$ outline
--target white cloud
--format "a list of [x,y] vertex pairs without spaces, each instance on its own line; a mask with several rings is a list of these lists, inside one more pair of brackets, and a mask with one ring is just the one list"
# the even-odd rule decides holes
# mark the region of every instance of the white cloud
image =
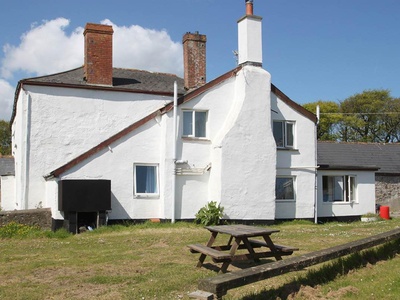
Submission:
[[1,74],[5,79],[13,78],[13,73],[20,71],[26,72],[28,76],[32,75],[43,75],[68,70],[82,65],[83,61],[83,27],[76,28],[69,36],[64,32],[69,23],[69,19],[61,18],[49,21],[45,21],[42,25],[35,27],[34,25],[29,32],[24,33],[21,37],[21,41],[18,46],[14,46],[7,44],[3,47],[4,55],[1,68]]
[[[69,35],[65,32],[71,22],[63,17],[48,21],[43,21],[41,25],[33,24],[30,30],[21,36],[19,45],[13,45],[7,44],[3,46],[4,55],[0,65],[0,88],[5,91],[0,91],[0,118],[8,118],[11,113],[13,96],[9,97],[14,91],[10,84],[1,78],[11,81],[34,76],[45,75],[69,70],[83,65],[84,53],[84,46],[83,27],[77,27]],[[137,25],[133,25],[129,27],[116,25],[109,20],[104,20],[100,23],[112,25],[114,30],[113,41],[113,63],[115,67],[140,69],[152,71],[172,73],[182,76],[183,69],[182,46],[180,42],[173,42],[165,30],[159,30],[147,29]]]
[[0,120],[4,120],[9,121],[11,116],[14,94],[14,89],[7,81],[0,79]]
[[129,27],[122,26],[120,27],[114,24],[109,20],[105,20],[100,23],[113,26],[114,33],[113,38],[113,63],[115,67],[128,68],[132,68],[177,74],[181,76],[183,72],[183,61],[182,46],[180,42],[173,42],[168,34],[165,30],[159,30],[147,29],[137,25],[132,25]]

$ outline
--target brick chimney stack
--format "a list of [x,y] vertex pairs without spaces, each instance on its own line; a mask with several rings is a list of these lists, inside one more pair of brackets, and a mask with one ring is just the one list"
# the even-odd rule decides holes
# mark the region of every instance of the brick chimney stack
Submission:
[[198,32],[193,33],[187,32],[183,37],[183,44],[184,66],[184,80],[185,88],[190,90],[191,89],[199,87],[206,83],[206,35],[199,34]]
[[112,43],[113,31],[112,26],[99,24],[87,23],[84,32],[84,42],[85,51],[84,64],[84,77],[88,84],[101,85],[106,85],[111,86],[113,77],[112,52]]

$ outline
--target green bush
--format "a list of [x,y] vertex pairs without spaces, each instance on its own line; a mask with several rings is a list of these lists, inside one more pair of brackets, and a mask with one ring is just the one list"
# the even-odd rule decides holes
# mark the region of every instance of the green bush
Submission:
[[211,201],[206,205],[199,210],[195,216],[195,222],[206,226],[213,225],[218,225],[221,217],[223,216],[223,212],[224,208],[219,205],[221,204],[218,204],[218,206],[216,201]]
[[0,238],[24,237],[34,235],[38,235],[41,231],[39,227],[35,226],[31,226],[17,223],[13,221],[1,227],[0,228]]

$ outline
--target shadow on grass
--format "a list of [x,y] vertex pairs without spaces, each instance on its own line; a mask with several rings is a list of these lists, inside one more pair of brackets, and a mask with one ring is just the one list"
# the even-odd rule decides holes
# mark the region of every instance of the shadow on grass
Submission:
[[305,275],[293,280],[278,288],[260,291],[259,293],[246,296],[239,299],[244,300],[266,300],[287,299],[289,296],[298,292],[302,286],[308,286],[313,287],[327,283],[334,280],[339,276],[348,274],[352,270],[364,267],[368,264],[374,264],[379,261],[391,259],[400,253],[400,239],[378,247],[349,255],[344,258],[337,259],[329,263],[324,264],[321,268],[309,270]]

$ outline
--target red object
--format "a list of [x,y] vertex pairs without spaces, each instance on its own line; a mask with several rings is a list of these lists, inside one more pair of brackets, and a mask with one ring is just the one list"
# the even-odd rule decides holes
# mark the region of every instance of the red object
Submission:
[[380,209],[380,216],[384,219],[390,219],[390,213],[389,206],[381,206]]

